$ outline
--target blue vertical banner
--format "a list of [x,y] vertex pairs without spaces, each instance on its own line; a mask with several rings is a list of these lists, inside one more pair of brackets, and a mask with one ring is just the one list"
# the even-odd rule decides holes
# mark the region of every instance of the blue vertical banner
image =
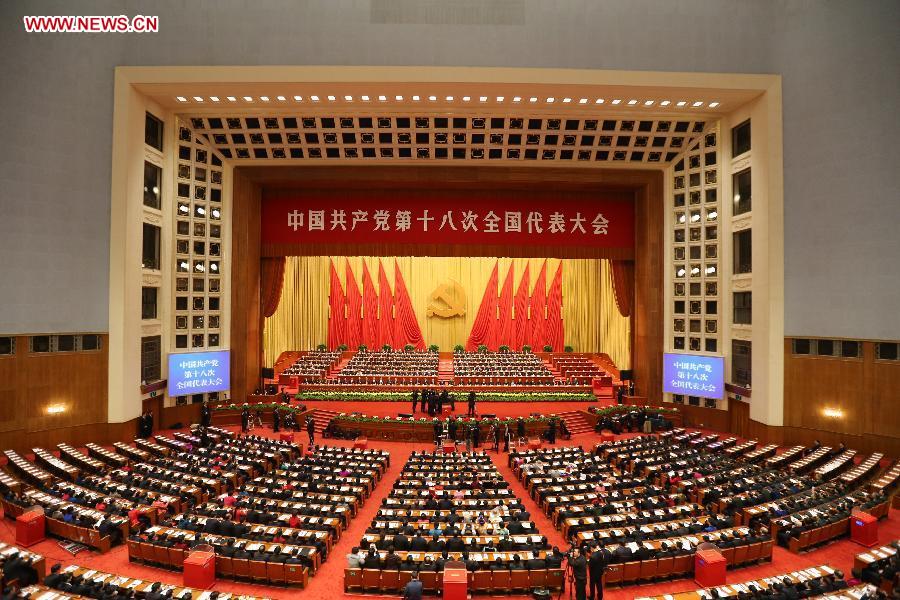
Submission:
[[663,369],[663,392],[677,394],[695,396],[713,399],[722,399],[724,394],[724,357],[685,354],[665,353]]

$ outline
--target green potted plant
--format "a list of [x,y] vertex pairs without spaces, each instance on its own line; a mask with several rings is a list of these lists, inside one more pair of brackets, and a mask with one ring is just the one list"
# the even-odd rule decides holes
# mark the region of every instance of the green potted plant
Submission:
[[531,353],[531,351],[532,349],[530,345],[523,345],[522,348],[522,352],[525,353]]
[[337,350],[343,352],[348,350],[348,346],[345,344],[340,344],[337,348]]
[[366,352],[367,350],[367,345],[365,344],[360,344],[358,347],[358,351],[361,352]]
[[454,346],[453,352],[456,353],[461,353],[465,352],[465,349],[463,345],[459,344],[458,344]]
[[407,352],[412,352],[416,349],[415,348],[411,343],[410,345],[409,343],[404,346],[404,351]]
[[574,351],[573,347],[569,345],[566,345],[564,348],[564,352],[569,353],[573,353]]
[[387,352],[391,352],[392,350],[392,346],[389,344],[384,344],[382,347],[382,351]]
[[553,352],[553,349],[551,345],[548,344],[543,346],[543,351],[549,353]]
[[507,345],[503,345],[499,346],[499,352],[502,353],[509,353],[510,351],[510,347]]
[[428,348],[429,352],[434,353],[438,353],[439,351],[439,346],[436,344],[430,344]]
[[321,343],[317,345],[317,350],[321,352],[322,351],[326,351],[327,349],[327,348],[326,344],[321,344]]
[[477,351],[480,353],[486,353],[488,352],[488,348],[486,345],[482,344],[478,346]]

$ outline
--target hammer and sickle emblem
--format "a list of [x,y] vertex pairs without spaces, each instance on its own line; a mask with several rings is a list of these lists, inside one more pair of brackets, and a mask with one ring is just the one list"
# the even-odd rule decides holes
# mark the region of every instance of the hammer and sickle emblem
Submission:
[[430,294],[426,313],[428,317],[435,316],[445,318],[450,318],[458,316],[465,316],[466,312],[466,298],[465,293],[461,285],[451,278],[448,282],[439,284],[435,290]]

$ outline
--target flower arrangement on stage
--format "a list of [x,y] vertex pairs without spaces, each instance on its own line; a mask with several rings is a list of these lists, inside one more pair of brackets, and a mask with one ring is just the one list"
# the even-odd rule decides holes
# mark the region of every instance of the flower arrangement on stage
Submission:
[[[591,392],[523,392],[485,392],[476,394],[478,401],[493,402],[593,402],[597,400]],[[386,391],[382,392],[364,391],[312,391],[301,391],[293,397],[298,400],[320,400],[353,401],[368,400],[372,401],[411,402],[410,392],[394,392]]]
[[618,405],[603,408],[591,407],[587,410],[598,417],[615,416],[625,414],[643,408],[648,413],[667,415],[674,415],[679,413],[678,409],[662,407],[652,406],[647,406],[641,407],[630,405]]
[[273,410],[276,408],[283,412],[301,413],[307,410],[306,406],[302,405],[298,406],[280,403],[263,403],[252,403],[240,404],[232,403],[221,405],[217,405],[213,407],[212,411],[240,411],[246,408],[252,411],[261,410]]
[[[381,424],[400,423],[431,424],[440,420],[432,417],[389,417],[371,416],[354,413],[350,414],[340,413],[333,419],[351,423]],[[474,423],[489,425],[515,425],[520,417],[485,418],[459,417],[455,420],[462,425]],[[561,421],[560,417],[553,415],[548,416],[533,416],[521,417],[526,424],[547,424]]]

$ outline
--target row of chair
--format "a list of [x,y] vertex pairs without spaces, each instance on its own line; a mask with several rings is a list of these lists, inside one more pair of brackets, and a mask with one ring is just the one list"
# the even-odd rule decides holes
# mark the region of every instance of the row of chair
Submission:
[[[693,572],[695,559],[693,553],[684,555],[609,565],[604,576],[604,582],[608,585],[632,583],[639,581],[661,580]],[[732,548],[722,549],[722,553],[726,560],[729,567],[737,566],[764,560],[772,560],[773,541],[766,541]]]
[[[223,578],[275,584],[307,586],[309,577],[309,569],[304,565],[267,562],[244,559],[238,559],[216,555],[216,574]],[[152,565],[157,565],[169,568],[182,569],[188,550],[159,546],[148,543],[128,540],[129,560]]]
[[111,538],[108,536],[102,537],[98,530],[71,524],[63,521],[46,517],[47,533],[54,536],[73,541],[95,548],[102,553],[109,552],[111,545]]
[[[790,539],[788,543],[788,549],[792,552],[796,553],[806,549],[829,541],[835,538],[841,537],[849,533],[849,528],[850,518],[840,520],[840,521],[802,532],[799,537]],[[890,502],[887,500],[865,511],[872,516],[878,519],[888,516]]]
[[[559,569],[519,570],[504,570],[495,571],[481,570],[467,573],[469,590],[475,592],[496,593],[524,591],[539,587],[560,590],[564,587],[563,571]],[[345,592],[373,591],[392,592],[402,591],[404,587],[410,580],[412,575],[410,571],[346,568],[344,582]],[[435,592],[442,589],[444,572],[440,571],[421,571],[418,576],[426,592]]]

